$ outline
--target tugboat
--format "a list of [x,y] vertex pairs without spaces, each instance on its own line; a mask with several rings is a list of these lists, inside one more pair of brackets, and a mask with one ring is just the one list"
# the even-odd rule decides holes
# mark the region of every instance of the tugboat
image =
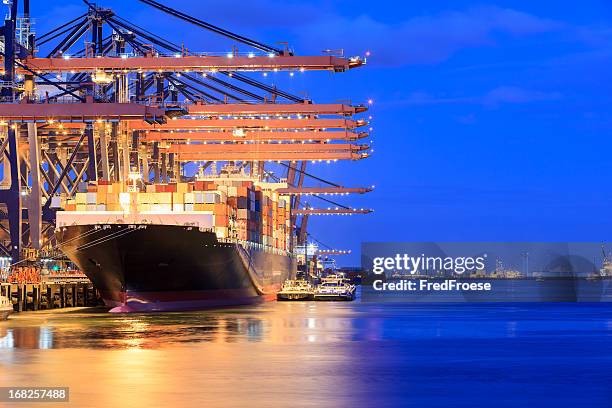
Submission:
[[9,315],[13,313],[13,306],[9,299],[3,296],[0,296],[0,321],[7,320]]
[[355,297],[356,288],[354,285],[350,284],[348,279],[341,275],[333,274],[322,279],[320,284],[316,288],[314,294],[314,300],[319,301],[352,301]]
[[291,301],[312,300],[314,295],[314,291],[312,285],[305,280],[301,279],[295,280],[289,280],[285,281],[281,289],[277,294],[277,301]]

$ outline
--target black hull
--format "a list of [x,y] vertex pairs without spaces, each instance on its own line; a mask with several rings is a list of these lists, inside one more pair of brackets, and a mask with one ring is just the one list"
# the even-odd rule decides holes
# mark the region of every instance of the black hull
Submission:
[[319,295],[315,294],[314,296],[314,300],[317,301],[351,301],[355,299],[354,295]]
[[165,225],[135,225],[113,224],[105,226],[83,225],[63,227],[56,233],[62,249],[92,281],[108,306],[113,306],[115,312],[182,310],[248,304],[274,299],[283,281],[295,274],[295,264],[292,257],[256,249],[247,249],[240,244],[219,242],[213,232],[201,231],[196,227]]
[[278,294],[277,295],[277,300],[280,301],[306,301],[313,300],[314,298],[313,294],[303,293],[305,294],[284,294],[280,293]]

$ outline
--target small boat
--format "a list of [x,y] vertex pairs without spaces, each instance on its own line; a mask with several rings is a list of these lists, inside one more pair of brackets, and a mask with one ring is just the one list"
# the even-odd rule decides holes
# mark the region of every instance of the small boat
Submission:
[[9,315],[13,313],[14,309],[13,308],[12,302],[7,298],[3,296],[0,296],[0,321],[7,320]]
[[351,284],[350,281],[343,276],[333,274],[321,279],[321,283],[316,288],[314,294],[314,300],[321,301],[350,301],[354,300],[356,289],[355,285]]
[[312,300],[314,292],[313,288],[310,283],[305,280],[301,279],[295,280],[288,280],[283,283],[281,290],[277,294],[277,300],[282,301]]

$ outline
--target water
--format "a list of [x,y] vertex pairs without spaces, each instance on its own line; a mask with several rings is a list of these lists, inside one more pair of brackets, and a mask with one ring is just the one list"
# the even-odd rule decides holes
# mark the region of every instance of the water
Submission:
[[0,386],[70,386],[71,406],[78,407],[312,407],[441,407],[612,407],[612,306],[597,304],[374,304],[356,302],[348,303],[270,303],[258,306],[188,313],[136,315],[110,315],[97,308],[13,315],[9,322],[0,322]]

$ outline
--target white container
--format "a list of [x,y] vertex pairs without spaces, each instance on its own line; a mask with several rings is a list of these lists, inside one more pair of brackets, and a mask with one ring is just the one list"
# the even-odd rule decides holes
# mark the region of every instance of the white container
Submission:
[[60,208],[62,207],[61,202],[62,201],[60,196],[53,196],[51,199],[50,209],[51,208]]
[[86,193],[86,204],[91,205],[89,204],[94,204],[94,206],[97,202],[97,193],[93,192],[94,193],[90,192]]
[[129,206],[130,204],[130,194],[128,193],[120,193],[119,196],[119,203],[123,206]]
[[213,192],[208,192],[204,194],[204,203],[207,204],[216,204],[220,203],[220,197],[219,193]]

